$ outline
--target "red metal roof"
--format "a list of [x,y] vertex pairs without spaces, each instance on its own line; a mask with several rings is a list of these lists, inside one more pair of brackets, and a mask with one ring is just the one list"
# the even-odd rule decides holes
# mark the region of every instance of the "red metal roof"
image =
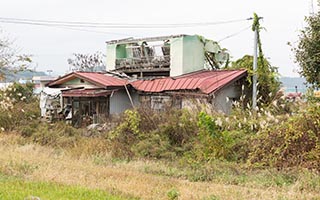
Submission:
[[106,96],[112,93],[112,91],[110,90],[92,89],[76,89],[74,90],[68,90],[62,91],[62,96],[65,97],[97,97]]
[[[190,73],[175,77],[158,78],[151,80],[140,80],[134,81],[130,83],[136,90],[147,92],[162,92],[166,91],[189,90],[198,90],[205,94],[209,94],[214,92],[225,86],[230,83],[246,75],[247,71],[243,69],[239,70],[214,70],[216,71],[203,70]],[[123,86],[128,84],[127,80],[115,77],[108,74],[93,72],[73,72],[57,79],[53,81],[48,84],[49,87],[56,87],[62,84],[75,78],[80,78],[97,85],[105,88],[108,87]]]
[[162,92],[166,91],[187,90],[199,90],[205,94],[209,94],[216,91],[221,88],[233,81],[238,79],[246,75],[246,70],[217,70],[213,71],[205,70],[198,71],[183,75],[175,77],[161,78],[150,80],[140,80],[132,82],[131,85],[136,89],[140,91],[149,92]]
[[109,87],[116,86],[122,86],[126,84],[127,82],[127,80],[122,79],[115,77],[112,76],[108,74],[95,72],[73,72],[69,74],[68,74],[57,79],[47,84],[47,86],[52,87],[54,87],[62,84],[73,79],[78,78],[83,79],[87,81],[95,84],[99,86],[106,87],[111,86]]

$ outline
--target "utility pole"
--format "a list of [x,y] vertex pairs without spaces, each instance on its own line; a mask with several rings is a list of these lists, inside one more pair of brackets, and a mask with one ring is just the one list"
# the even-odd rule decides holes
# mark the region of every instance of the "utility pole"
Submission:
[[256,73],[258,61],[258,32],[260,27],[259,26],[259,20],[263,18],[259,17],[255,14],[254,13],[253,24],[252,28],[254,32],[254,44],[253,61],[253,80],[252,101],[252,107],[253,111],[255,111],[257,104],[257,75]]
[[252,107],[253,111],[255,111],[257,104],[257,76],[256,72],[257,66],[257,59],[258,55],[257,49],[258,33],[257,26],[254,31],[254,44],[253,61],[253,81],[252,100]]
[[310,3],[310,9],[309,13],[313,15],[314,13],[314,4],[313,0],[311,0]]

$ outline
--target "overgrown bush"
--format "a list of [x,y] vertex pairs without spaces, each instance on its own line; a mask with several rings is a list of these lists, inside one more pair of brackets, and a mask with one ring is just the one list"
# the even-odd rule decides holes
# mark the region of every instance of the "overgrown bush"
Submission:
[[29,139],[34,142],[43,145],[45,145],[67,149],[71,148],[77,145],[77,141],[78,142],[81,135],[82,131],[81,129],[77,129],[63,122],[59,122],[52,125],[50,124],[42,123],[38,125],[36,129],[32,130],[35,131],[30,135]]
[[161,112],[161,113],[150,110],[141,110],[127,110],[122,117],[119,125],[112,131],[106,134],[106,138],[111,142],[113,156],[118,157],[132,158],[134,157],[155,158],[159,159],[164,158],[169,159],[173,159],[177,156],[182,156],[185,151],[191,149],[190,141],[197,131],[196,121],[192,118],[192,114],[185,110],[167,110],[167,112]]
[[0,91],[0,127],[2,131],[7,130],[16,130],[25,125],[28,124],[39,117],[40,113],[39,103],[37,99],[32,96],[33,86],[31,83],[25,84],[14,83],[14,84]]
[[286,120],[284,120],[280,123],[261,131],[257,137],[252,140],[252,144],[253,146],[249,158],[249,163],[255,166],[268,166],[280,168],[297,167],[297,166],[317,170],[319,171],[320,167],[320,111],[319,104],[311,104],[305,109],[300,111]]
[[221,118],[214,119],[214,116],[209,115],[203,112],[200,112],[198,118],[198,123],[199,131],[197,135],[193,141],[193,149],[187,153],[192,157],[198,162],[204,161],[207,162],[216,159],[225,159],[230,160],[232,156],[233,152],[232,153],[232,148],[234,141],[230,136],[228,131],[224,130],[221,123]]

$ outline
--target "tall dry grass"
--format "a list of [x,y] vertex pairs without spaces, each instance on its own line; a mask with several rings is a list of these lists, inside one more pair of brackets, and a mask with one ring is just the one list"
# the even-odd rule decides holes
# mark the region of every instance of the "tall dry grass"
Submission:
[[105,162],[99,162],[97,158],[77,156],[72,156],[63,149],[54,149],[50,147],[45,147],[34,144],[28,144],[24,143],[20,136],[12,134],[0,134],[0,173],[17,176],[28,180],[39,181],[47,181],[61,183],[71,185],[78,185],[90,188],[99,188],[107,191],[132,197],[137,197],[143,199],[168,199],[168,192],[177,191],[179,199],[281,199],[319,199],[320,195],[315,192],[301,191],[297,190],[297,185],[293,186],[289,189],[273,187],[266,188],[244,187],[233,185],[218,184],[211,182],[191,182],[186,180],[175,178],[145,173],[142,168],[146,166],[152,167],[152,163],[147,163],[143,161],[129,162],[113,162],[111,158],[105,155]]

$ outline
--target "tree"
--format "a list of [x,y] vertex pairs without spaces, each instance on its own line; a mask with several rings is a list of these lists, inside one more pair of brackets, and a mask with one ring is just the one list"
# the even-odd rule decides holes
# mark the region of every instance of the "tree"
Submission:
[[85,54],[77,53],[73,54],[74,58],[70,58],[68,59],[68,63],[71,67],[71,70],[74,71],[90,71],[88,72],[100,71],[105,70],[105,66],[104,62],[105,54],[104,56],[101,52],[97,52],[93,54]]
[[[262,103],[267,104],[271,102],[278,91],[279,91],[280,87],[279,75],[277,70],[278,68],[274,66],[272,66],[268,60],[263,57],[261,58],[259,55],[258,63],[258,67],[256,73],[258,77],[258,84],[257,88],[258,92],[258,99],[260,99]],[[252,70],[253,62],[253,56],[247,55],[246,55],[241,58],[231,63],[231,68],[240,69],[240,68],[245,69],[247,69],[249,75],[248,80],[251,85],[251,81],[253,74],[253,68]]]
[[[26,54],[19,55],[17,54],[17,50],[11,46],[13,46],[13,43],[6,37],[2,35],[0,35],[0,81],[4,79],[7,74],[14,73],[18,71],[24,70],[28,68],[29,64],[32,62],[31,57],[30,55],[24,55]],[[1,31],[0,29],[0,33],[2,33]]]
[[299,36],[299,42],[297,47],[293,48],[295,55],[296,62],[300,65],[300,69],[299,73],[306,78],[306,81],[315,87],[320,88],[320,10],[319,12],[310,16],[305,18],[307,25],[301,32]]

